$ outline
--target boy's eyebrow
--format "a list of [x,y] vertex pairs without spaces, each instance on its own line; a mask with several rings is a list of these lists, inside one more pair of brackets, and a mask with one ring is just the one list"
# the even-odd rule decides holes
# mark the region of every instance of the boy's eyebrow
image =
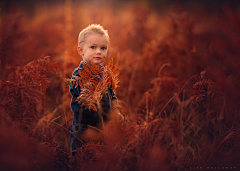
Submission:
[[[95,43],[89,45],[93,46],[96,46],[98,44],[93,44]],[[106,46],[107,47],[109,45],[99,45],[102,46]]]

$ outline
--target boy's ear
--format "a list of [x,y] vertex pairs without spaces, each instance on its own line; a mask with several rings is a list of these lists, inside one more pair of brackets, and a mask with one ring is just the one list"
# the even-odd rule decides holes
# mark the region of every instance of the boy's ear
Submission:
[[77,49],[78,53],[82,56],[83,56],[83,51],[82,47],[78,46]]

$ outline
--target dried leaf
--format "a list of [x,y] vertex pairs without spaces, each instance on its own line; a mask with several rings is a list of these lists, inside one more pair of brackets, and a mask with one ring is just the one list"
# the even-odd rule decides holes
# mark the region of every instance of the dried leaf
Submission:
[[106,58],[105,59],[105,64],[107,64],[104,68],[100,67],[97,65],[92,63],[88,64],[83,64],[83,70],[78,68],[78,72],[79,76],[73,76],[74,79],[68,79],[66,80],[73,84],[71,85],[76,88],[79,84],[82,90],[81,93],[77,99],[78,103],[82,106],[85,106],[87,110],[88,109],[92,109],[97,112],[97,106],[100,102],[103,96],[107,96],[107,87],[111,87],[115,90],[118,86],[119,81],[118,80],[118,72],[116,65],[113,65],[113,57],[111,60],[108,64]]

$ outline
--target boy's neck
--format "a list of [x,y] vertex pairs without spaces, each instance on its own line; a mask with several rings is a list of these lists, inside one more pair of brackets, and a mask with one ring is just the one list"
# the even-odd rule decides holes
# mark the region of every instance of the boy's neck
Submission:
[[[80,64],[88,64],[89,66],[90,63],[85,61],[81,61]],[[101,68],[103,68],[103,65],[99,64],[95,64]]]

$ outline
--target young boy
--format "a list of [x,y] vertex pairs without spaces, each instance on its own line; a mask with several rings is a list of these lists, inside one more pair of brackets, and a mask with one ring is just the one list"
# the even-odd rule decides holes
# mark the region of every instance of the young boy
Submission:
[[[97,109],[97,111],[90,109],[85,109],[85,106],[81,106],[76,99],[81,93],[81,89],[79,85],[75,88],[71,82],[70,88],[70,92],[72,96],[71,104],[71,108],[73,112],[73,121],[70,128],[70,142],[71,150],[74,150],[80,147],[86,142],[92,141],[94,142],[102,140],[102,134],[96,130],[101,130],[103,125],[102,124],[103,122],[106,123],[110,120],[114,120],[121,123],[124,119],[119,110],[120,107],[114,92],[111,88],[107,87],[107,97],[103,96],[101,103],[101,109]],[[78,43],[77,52],[81,55],[83,60],[80,63],[79,67],[74,70],[73,75],[78,77],[78,69],[83,70],[83,65],[93,63],[97,65],[101,68],[104,68],[100,65],[104,62],[108,50],[109,44],[109,36],[106,29],[105,31],[102,26],[96,24],[92,24],[87,27],[80,32],[78,39]],[[71,155],[75,155],[74,151]]]

